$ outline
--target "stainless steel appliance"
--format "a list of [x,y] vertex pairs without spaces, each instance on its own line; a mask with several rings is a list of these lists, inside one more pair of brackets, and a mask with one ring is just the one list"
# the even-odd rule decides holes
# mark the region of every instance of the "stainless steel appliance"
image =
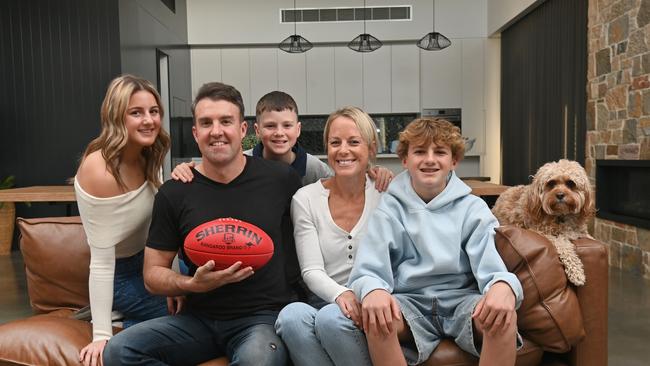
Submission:
[[423,117],[428,117],[441,118],[446,120],[452,123],[460,128],[462,134],[462,125],[461,118],[462,112],[461,108],[423,108],[421,115]]

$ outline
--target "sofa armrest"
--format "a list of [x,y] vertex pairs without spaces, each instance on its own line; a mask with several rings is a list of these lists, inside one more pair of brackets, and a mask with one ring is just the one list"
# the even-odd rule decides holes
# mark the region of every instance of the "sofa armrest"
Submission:
[[583,324],[587,336],[572,349],[571,354],[572,365],[606,366],[608,362],[607,343],[608,321],[608,254],[607,247],[602,243],[596,240],[583,238],[574,241],[578,254],[582,261],[585,269],[586,281],[585,285],[575,288],[583,316]]

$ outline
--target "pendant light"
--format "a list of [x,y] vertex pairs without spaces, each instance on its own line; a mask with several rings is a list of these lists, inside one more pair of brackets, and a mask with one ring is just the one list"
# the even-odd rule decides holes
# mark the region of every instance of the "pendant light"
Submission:
[[349,48],[357,52],[370,52],[374,51],[378,49],[382,46],[382,42],[370,34],[366,33],[366,20],[367,16],[366,9],[366,1],[364,0],[364,4],[363,21],[364,29],[363,33],[358,36],[348,43],[348,48]]
[[296,7],[296,1],[294,0],[293,12],[294,28],[294,34],[289,36],[281,42],[278,46],[283,51],[290,53],[303,53],[309,50],[313,47],[312,43],[307,40],[303,37],[297,34],[296,29],[296,20],[297,16]]
[[417,43],[418,47],[424,50],[430,51],[441,50],[451,45],[451,41],[443,35],[435,31],[435,0],[432,0],[432,9],[433,7],[432,16],[432,31],[420,39]]

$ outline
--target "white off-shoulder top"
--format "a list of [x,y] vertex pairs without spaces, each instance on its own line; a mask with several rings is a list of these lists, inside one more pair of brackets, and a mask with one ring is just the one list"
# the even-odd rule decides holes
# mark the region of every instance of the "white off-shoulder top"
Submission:
[[119,195],[106,198],[97,197],[87,194],[75,178],[74,185],[76,198],[81,218],[91,252],[89,286],[90,305],[93,322],[93,341],[108,339],[112,336],[111,315],[113,299],[113,284],[116,258],[124,258],[136,254],[144,249],[150,223],[153,203],[156,190],[152,184],[146,181],[138,189]]

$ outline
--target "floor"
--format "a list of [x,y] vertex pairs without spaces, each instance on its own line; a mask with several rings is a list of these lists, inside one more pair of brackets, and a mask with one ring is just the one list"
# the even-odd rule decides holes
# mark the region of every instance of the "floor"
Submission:
[[[650,349],[648,341],[650,337],[650,281],[642,278],[637,275],[611,268],[610,272],[609,297],[609,365],[618,366],[650,366]],[[4,294],[0,299],[0,324],[30,315],[30,310],[22,259],[19,252],[15,251],[9,256],[0,256],[0,294]]]

